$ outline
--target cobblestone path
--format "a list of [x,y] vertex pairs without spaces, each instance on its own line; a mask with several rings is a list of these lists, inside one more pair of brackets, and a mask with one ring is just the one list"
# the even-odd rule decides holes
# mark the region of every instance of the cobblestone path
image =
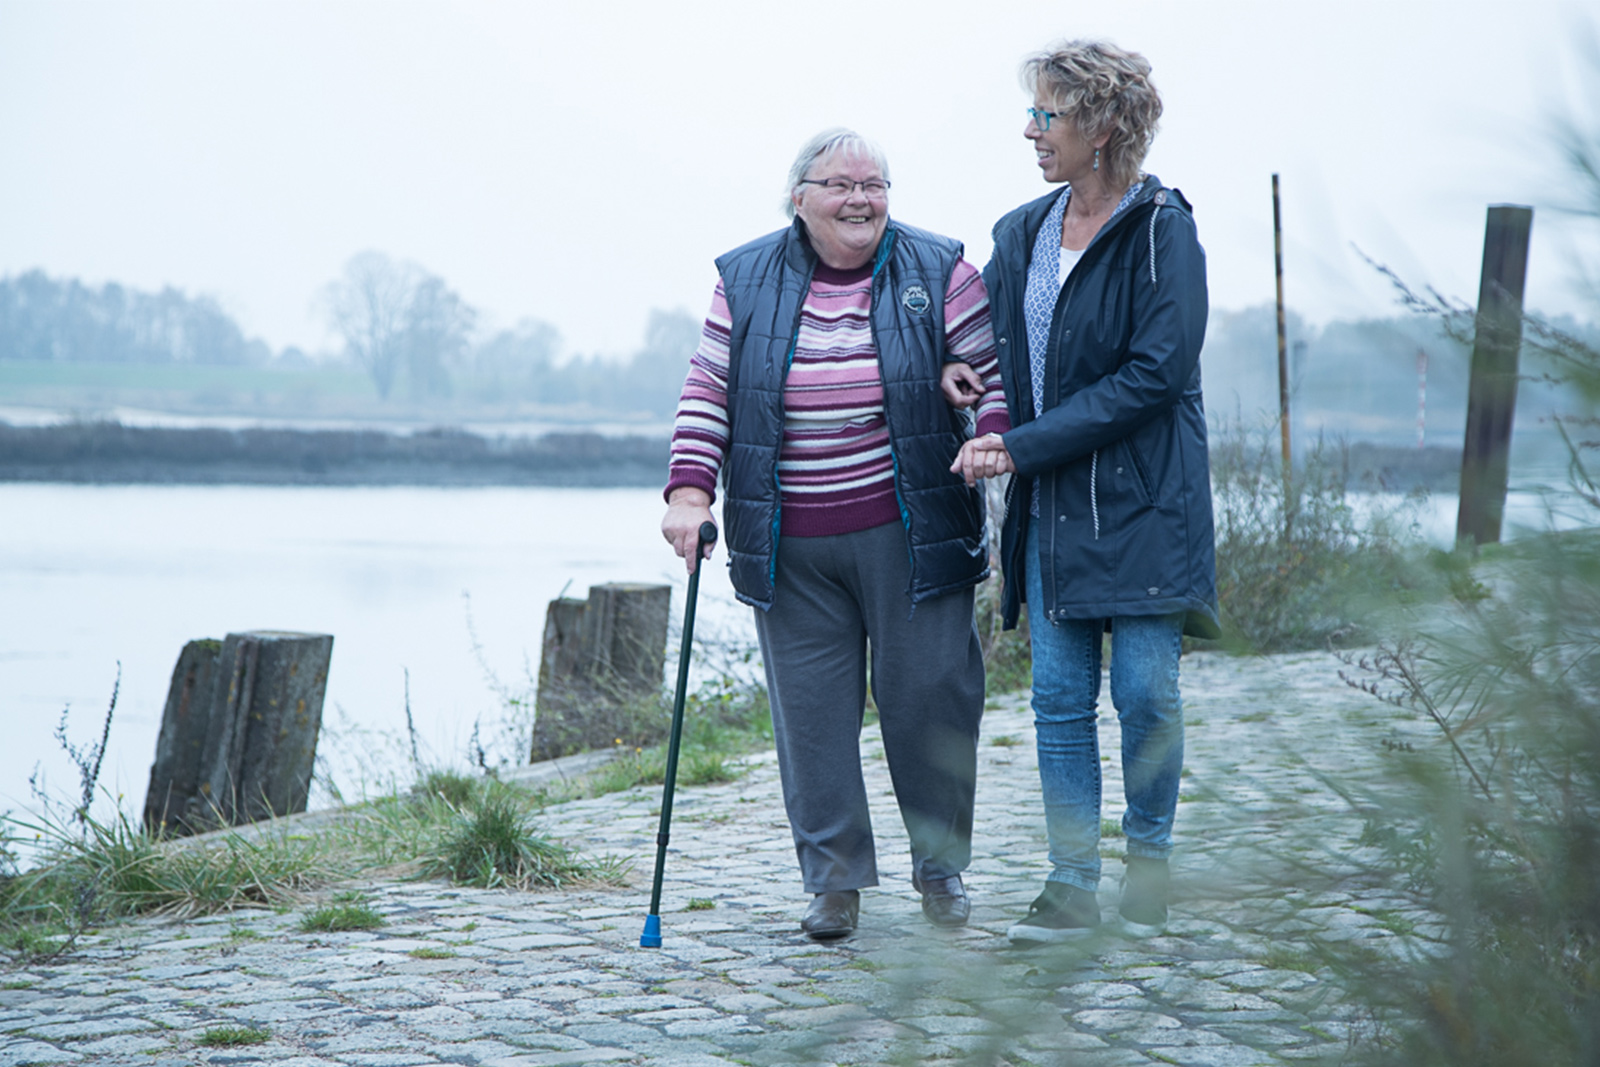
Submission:
[[[1325,654],[1243,659],[1202,652],[1184,658],[1188,759],[1179,811],[1173,918],[1167,935],[1137,942],[1110,932],[1083,947],[1010,948],[1003,933],[1037,892],[1043,872],[1043,826],[1026,694],[997,700],[984,719],[974,863],[966,878],[976,904],[971,927],[951,934],[926,925],[909,882],[909,859],[874,727],[864,737],[883,885],[864,892],[859,934],[840,943],[812,944],[797,929],[804,904],[772,756],[756,756],[738,782],[678,791],[662,912],[664,948],[640,950],[660,791],[640,789],[548,808],[541,827],[589,852],[636,858],[631,887],[536,894],[458,889],[436,882],[388,881],[361,886],[390,924],[376,933],[300,934],[297,915],[252,910],[186,922],[140,920],[105,929],[67,961],[0,973],[0,1066],[53,1063],[398,1067],[438,1063],[525,1066],[612,1063],[691,1067],[731,1064],[1172,1064],[1220,1067],[1336,1060],[1362,1018],[1309,953],[1307,937],[1387,939],[1391,929],[1427,920],[1361,879],[1354,844],[1362,823],[1321,779],[1372,777],[1382,739],[1397,731],[1393,710],[1343,685]],[[265,1043],[212,1048],[197,1039],[223,1025],[268,1031]],[[1120,839],[1107,836],[1101,900],[1114,913]],[[1106,759],[1106,818],[1119,817],[1121,788],[1114,759]],[[1114,716],[1102,722],[1102,755],[1118,752]],[[1302,859],[1329,876],[1285,876]]]

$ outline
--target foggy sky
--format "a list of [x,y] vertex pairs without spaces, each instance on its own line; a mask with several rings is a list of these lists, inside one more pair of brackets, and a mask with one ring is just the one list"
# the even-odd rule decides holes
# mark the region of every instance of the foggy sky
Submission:
[[975,265],[986,261],[994,219],[1046,190],[1022,133],[1028,101],[1015,79],[1020,58],[1062,36],[1103,36],[1149,56],[1167,111],[1146,168],[1189,196],[1209,257],[1212,306],[1239,309],[1273,297],[1270,173],[1282,172],[1289,305],[1315,321],[1392,314],[1388,289],[1353,253],[1352,242],[1417,282],[1474,301],[1486,204],[1536,204],[1528,302],[1548,312],[1593,311],[1566,282],[1573,247],[1600,248],[1594,232],[1547,210],[1563,189],[1548,120],[1561,112],[1600,123],[1600,61],[1584,58],[1584,8],[1568,2],[1122,3],[922,2],[841,4],[659,3],[61,3],[0,0],[0,276],[30,269],[153,290],[168,285],[218,297],[250,335],[315,350],[335,347],[313,299],[352,254],[371,248],[417,262],[445,279],[495,327],[533,316],[557,325],[573,353],[636,349],[650,307],[706,311],[718,253],[782,225],[782,180],[798,144],[824,126],[849,125],[884,144],[892,167],[894,216],[963,239]]

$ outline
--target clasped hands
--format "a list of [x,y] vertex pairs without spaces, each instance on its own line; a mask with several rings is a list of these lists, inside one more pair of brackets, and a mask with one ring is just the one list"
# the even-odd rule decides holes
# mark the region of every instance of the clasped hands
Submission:
[[[961,474],[968,486],[974,486],[978,479],[990,478],[1014,471],[1014,466],[1001,436],[993,433],[967,441],[950,467],[951,472]],[[964,408],[975,406],[980,400],[983,389],[982,379],[964,362],[952,361],[944,365],[941,376],[941,389],[946,399],[953,407]]]
[[968,486],[974,486],[977,480],[996,477],[1001,474],[1015,472],[1015,467],[1001,435],[992,433],[966,441],[950,468],[952,473],[960,474]]

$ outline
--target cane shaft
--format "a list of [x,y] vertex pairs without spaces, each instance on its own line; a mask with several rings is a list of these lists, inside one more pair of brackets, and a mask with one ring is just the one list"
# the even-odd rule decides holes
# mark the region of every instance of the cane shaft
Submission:
[[665,773],[665,779],[657,840],[657,851],[649,915],[658,915],[669,835],[678,758],[680,748],[699,582],[704,563],[704,545],[715,540],[715,527],[710,528],[710,537],[706,537],[708,524],[704,524],[697,540],[695,569],[688,581],[685,612]]

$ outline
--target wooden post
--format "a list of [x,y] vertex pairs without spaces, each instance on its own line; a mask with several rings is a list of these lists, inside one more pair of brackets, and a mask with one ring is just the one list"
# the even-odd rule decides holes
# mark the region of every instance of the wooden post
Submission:
[[1509,470],[1509,451],[1516,398],[1523,301],[1533,208],[1511,204],[1489,206],[1469,386],[1468,407],[1462,464],[1456,541],[1474,546],[1500,541]]
[[145,805],[145,822],[153,830],[187,833],[305,811],[333,642],[332,636],[267,630],[230,634],[224,641],[194,641],[185,646],[173,675]]
[[185,833],[190,825],[209,821],[209,809],[198,794],[199,777],[214,698],[222,642],[212,639],[189,641],[181,652],[172,675],[145,802],[144,825],[153,832]]
[[1292,470],[1290,411],[1290,386],[1287,356],[1286,327],[1286,313],[1284,293],[1281,216],[1278,173],[1273,173],[1272,181],[1276,290],[1276,315],[1281,447],[1286,491]]
[[613,583],[591,587],[588,601],[565,598],[550,602],[543,639],[531,760],[535,762],[588,749],[610,747],[620,738],[629,745],[656,741],[667,726],[659,705],[664,667],[670,603],[670,586]]

